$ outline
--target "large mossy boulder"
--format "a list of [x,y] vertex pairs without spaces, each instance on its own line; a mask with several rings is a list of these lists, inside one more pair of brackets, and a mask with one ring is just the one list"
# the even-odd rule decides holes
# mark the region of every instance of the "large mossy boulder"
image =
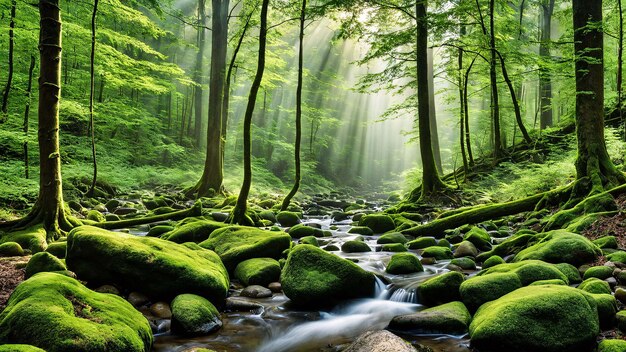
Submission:
[[280,259],[282,253],[291,246],[291,237],[287,233],[280,231],[268,231],[253,227],[239,226],[230,226],[214,231],[206,241],[200,243],[200,246],[214,251],[219,255],[227,269],[231,271],[235,269],[237,265],[245,260],[255,258],[267,258]]
[[362,217],[359,222],[359,226],[365,226],[370,228],[375,234],[383,233],[395,230],[395,224],[393,220],[389,215],[385,214],[370,214]]
[[392,256],[386,268],[386,272],[390,274],[396,275],[409,274],[424,271],[423,267],[418,257],[411,253],[397,253]]
[[199,243],[209,238],[212,232],[218,229],[228,226],[227,224],[220,222],[209,220],[197,219],[199,220],[187,222],[175,227],[173,230],[161,235],[161,239],[167,240],[178,243],[192,242]]
[[432,246],[424,249],[422,253],[422,257],[427,258],[433,258],[436,260],[443,260],[454,259],[453,254],[450,248],[438,246]]
[[93,285],[112,284],[132,290],[144,293],[155,298],[167,299],[182,293],[194,293],[207,298],[214,302],[221,302],[226,296],[229,286],[229,277],[225,267],[217,254],[192,243],[182,245],[156,238],[144,237],[109,231],[89,226],[81,226],[69,232],[66,262],[69,269],[75,272],[81,280],[87,281]]
[[281,274],[281,282],[284,293],[295,305],[307,307],[317,307],[327,305],[333,301],[373,296],[375,288],[375,278],[373,274],[364,270],[354,263],[310,245],[298,245],[291,251]]
[[192,294],[181,294],[174,299],[171,304],[172,319],[171,322],[172,331],[178,334],[190,336],[197,336],[206,335],[220,328],[222,325],[219,312],[211,302],[200,296]]
[[491,237],[487,231],[479,227],[474,226],[464,235],[463,239],[472,243],[476,246],[476,248],[482,251],[487,251],[492,249],[491,241]]
[[351,240],[344,242],[341,247],[341,250],[346,253],[356,253],[368,252],[372,251],[368,244],[363,241],[357,240]]
[[288,211],[281,211],[276,215],[276,219],[281,226],[286,227],[291,227],[296,225],[300,223],[301,222],[299,213]]
[[309,236],[320,237],[324,237],[324,232],[320,229],[310,226],[305,225],[307,224],[297,224],[289,229],[289,235],[293,238],[300,238]]
[[433,306],[460,300],[459,289],[465,279],[463,274],[453,271],[429,279],[422,283],[417,287],[417,291],[419,299],[419,303],[429,306]]
[[467,333],[469,325],[471,321],[471,314],[461,301],[455,301],[438,306],[420,311],[416,313],[394,317],[389,324],[388,329],[395,331],[399,331],[424,334],[462,334]]
[[42,225],[38,225],[23,230],[5,233],[4,234],[0,233],[0,244],[10,242],[17,242],[23,249],[27,249],[34,253],[43,251],[48,247],[46,230],[45,230]]
[[530,260],[517,263],[502,264],[483,270],[473,277],[463,282],[460,288],[460,293],[463,301],[469,309],[473,311],[479,308],[483,304],[497,299],[524,286],[527,286],[536,281],[557,279],[569,283],[566,275],[561,272],[558,267],[552,264],[534,260]]
[[104,351],[117,352],[150,351],[152,343],[152,334],[148,321],[123,298],[110,294],[97,293],[88,289],[76,280],[65,276],[53,273],[40,273],[19,285],[10,297],[6,308],[0,315],[0,343],[26,344],[36,346],[50,352],[95,352]]
[[279,280],[281,272],[280,264],[277,260],[270,258],[253,258],[244,261],[238,264],[234,272],[234,276],[245,286],[254,285],[259,285],[267,287],[271,283]]
[[408,242],[408,239],[402,234],[398,232],[390,232],[392,233],[387,233],[380,236],[377,240],[377,244],[382,244],[380,245],[397,243],[400,244],[404,244]]
[[1,244],[0,245],[0,257],[24,256],[24,251],[20,244],[16,242],[6,242]]
[[66,264],[59,259],[51,254],[47,252],[40,252],[33,255],[30,259],[25,268],[25,277],[26,279],[40,272],[63,272],[67,270]]
[[597,352],[626,352],[626,342],[625,340],[617,339],[606,339],[602,341],[601,341],[598,347]]
[[542,234],[543,238],[536,243],[522,250],[514,257],[513,261],[519,262],[519,261],[535,259],[551,263],[568,263],[576,266],[595,261],[602,253],[599,247],[583,236],[563,230],[556,230]]
[[0,345],[0,352],[46,352],[46,351],[37,347],[31,345],[19,344],[2,344],[4,345]]
[[596,300],[593,295],[567,286],[557,285],[528,286],[514,291],[492,302],[483,305],[476,313],[469,329],[472,346],[483,352],[498,352],[502,351],[513,352],[577,352],[590,351],[594,348],[600,329]]

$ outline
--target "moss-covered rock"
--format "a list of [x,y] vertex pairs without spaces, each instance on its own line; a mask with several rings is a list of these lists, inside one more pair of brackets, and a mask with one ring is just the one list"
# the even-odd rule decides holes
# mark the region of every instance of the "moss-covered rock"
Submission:
[[569,284],[576,284],[582,282],[582,279],[580,273],[578,269],[572,265],[567,263],[557,263],[559,264],[554,264],[568,279]]
[[289,235],[293,238],[300,238],[309,236],[318,237],[324,237],[324,232],[320,229],[302,224],[297,224],[289,229]]
[[212,303],[206,299],[200,296],[192,294],[182,294],[175,297],[171,304],[171,309],[172,315],[171,326],[172,332],[179,334],[190,336],[195,336],[206,335],[220,328],[222,325],[218,311]]
[[16,242],[7,242],[0,244],[0,257],[22,256],[24,255],[24,251],[20,244]]
[[402,234],[398,232],[390,232],[392,233],[387,233],[382,235],[377,239],[377,243],[380,244],[386,244],[397,243],[404,244],[408,242],[408,239]]
[[110,284],[145,293],[153,297],[163,299],[170,298],[182,293],[191,293],[198,294],[216,302],[221,302],[227,295],[229,284],[228,273],[217,254],[192,243],[182,245],[156,238],[135,236],[87,226],[81,226],[71,231],[68,237],[68,245],[66,261],[69,268],[77,274],[80,279],[85,280],[94,285]]
[[46,232],[42,225],[38,225],[22,230],[0,234],[0,244],[10,242],[17,242],[23,249],[27,249],[34,253],[44,251],[48,245],[47,243]]
[[214,231],[208,239],[200,244],[201,247],[213,250],[220,256],[224,264],[229,271],[233,271],[239,263],[245,260],[255,258],[268,258],[279,259],[283,251],[290,248],[292,244],[291,237],[287,233],[279,231],[268,231],[252,227],[238,226],[230,226]]
[[356,234],[366,236],[372,236],[375,234],[374,233],[369,227],[359,226],[354,226],[348,230],[348,233],[352,234]]
[[317,247],[319,247],[319,242],[316,237],[312,236],[308,236],[300,238],[299,243],[300,244],[306,244],[313,245]]
[[515,254],[527,247],[535,243],[542,238],[543,234],[529,233],[521,231],[495,246],[489,251],[481,253],[477,256],[477,260],[483,262],[492,256],[497,255],[501,257],[505,257],[509,255]]
[[62,272],[67,270],[66,265],[58,258],[47,252],[40,252],[33,255],[26,266],[25,271],[25,278],[29,279],[28,278],[38,273],[43,272]]
[[422,257],[427,258],[433,258],[437,260],[440,260],[453,259],[453,254],[450,248],[443,247],[437,246],[432,246],[424,249],[422,253]]
[[166,225],[158,225],[150,228],[146,235],[146,236],[151,237],[159,237],[164,234],[174,230],[175,228],[174,226]]
[[603,249],[616,249],[618,248],[618,244],[615,236],[604,236],[592,241],[592,242],[600,248]]
[[563,352],[590,351],[595,347],[596,337],[600,331],[596,301],[591,294],[567,286],[553,285],[544,285],[521,288],[481,307],[475,315],[469,329],[472,346],[483,352],[498,352],[502,351],[519,352]]
[[461,285],[460,290],[462,300],[470,310],[474,311],[487,302],[495,300],[513,291],[530,284],[535,281],[557,279],[568,282],[567,277],[555,266],[551,264],[534,260],[530,260],[517,263],[502,264],[483,270],[473,277],[467,280]]
[[74,279],[54,273],[40,273],[19,285],[9,299],[6,309],[0,315],[0,343],[13,343],[34,345],[49,352],[93,352],[106,351],[117,352],[150,351],[152,343],[152,335],[148,321],[125,300],[115,295],[98,293],[88,289]]
[[606,257],[609,261],[614,262],[618,262],[624,264],[626,264],[626,252],[624,251],[618,251],[607,255]]
[[195,221],[187,222],[175,227],[172,231],[162,234],[160,239],[162,239],[178,243],[192,242],[199,243],[208,239],[212,232],[225,227],[229,225],[220,222],[209,220],[199,220]]
[[342,252],[351,253],[370,252],[371,248],[363,241],[355,240],[351,240],[343,243],[341,247]]
[[37,347],[31,345],[19,344],[2,344],[4,345],[0,345],[0,352],[46,352],[46,351]]
[[626,342],[625,340],[617,339],[606,339],[601,341],[598,347],[597,352],[626,352]]
[[420,311],[416,313],[394,317],[389,324],[388,329],[395,331],[401,331],[414,333],[429,334],[463,334],[467,332],[471,319],[471,315],[462,302],[456,301]]
[[527,286],[531,286],[550,285],[567,285],[567,282],[564,281],[560,279],[550,279],[546,280],[540,280],[533,282]]
[[407,245],[409,249],[422,249],[434,246],[438,245],[437,244],[437,240],[433,237],[421,237],[414,240],[408,242]]
[[597,278],[601,280],[603,280],[607,279],[612,276],[613,270],[613,268],[606,266],[593,266],[595,267],[591,267],[584,272],[583,279],[584,280],[591,278]]
[[386,268],[386,272],[394,275],[409,274],[424,271],[423,267],[418,257],[411,253],[399,253],[393,255],[390,260]]
[[365,226],[371,229],[375,233],[384,233],[389,231],[393,231],[396,227],[393,219],[389,215],[385,214],[370,214],[362,217],[359,222],[359,226]]
[[460,299],[459,289],[464,280],[464,275],[458,272],[449,272],[444,274],[431,278],[422,283],[417,287],[417,291],[420,303],[430,306],[438,305],[454,301],[459,301]]
[[296,305],[309,307],[324,306],[335,300],[339,300],[372,296],[375,288],[375,278],[373,274],[364,270],[352,262],[341,258],[316,247],[308,245],[297,245],[290,253],[281,275],[282,288],[286,296]]
[[543,238],[535,244],[521,251],[515,256],[513,261],[520,261],[532,259],[540,260],[551,263],[568,263],[576,266],[595,261],[602,251],[593,243],[583,236],[562,230],[556,230],[544,234]]
[[408,251],[404,244],[398,243],[391,243],[389,244],[384,244],[382,247],[382,251],[389,252],[404,252]]
[[301,222],[299,214],[295,212],[287,211],[281,211],[276,215],[276,219],[281,226],[286,227],[291,227],[296,225],[300,223]]
[[253,258],[244,261],[238,264],[234,272],[234,276],[245,286],[254,285],[259,285],[267,287],[271,283],[279,280],[281,272],[280,266],[277,260],[270,258]]
[[471,230],[464,235],[464,240],[473,243],[478,249],[482,251],[486,251],[491,250],[492,247],[491,242],[491,238],[486,230],[476,226],[471,228]]
[[470,257],[474,258],[478,255],[478,251],[476,247],[472,242],[466,241],[462,241],[456,248],[454,251],[454,256],[455,258],[466,257]]
[[617,312],[615,316],[617,323],[618,328],[622,333],[626,333],[626,310],[622,310],[618,312]]
[[578,287],[580,289],[587,292],[595,294],[611,294],[611,290],[609,285],[607,282],[594,277],[591,277],[582,282]]
[[48,245],[47,249],[46,247],[46,252],[50,253],[51,254],[60,259],[64,259],[66,255],[67,246],[67,242],[65,241],[61,241],[63,242],[54,242]]
[[501,264],[504,264],[505,262],[502,257],[498,256],[499,255],[494,255],[485,260],[483,264],[482,268],[485,269]]
[[462,258],[456,258],[452,260],[451,260],[450,264],[455,265],[465,270],[475,270],[476,268],[476,264],[473,259],[472,259],[468,257],[464,257]]
[[86,219],[97,222],[102,222],[106,221],[105,216],[100,212],[96,210],[89,210],[87,214]]

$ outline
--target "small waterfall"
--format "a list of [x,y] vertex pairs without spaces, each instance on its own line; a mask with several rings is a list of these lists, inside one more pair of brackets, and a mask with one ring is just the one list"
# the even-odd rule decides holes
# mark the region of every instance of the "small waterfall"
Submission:
[[418,300],[417,297],[416,289],[414,288],[404,289],[406,288],[399,288],[394,291],[393,292],[389,298],[390,301],[399,302],[413,303],[417,303]]

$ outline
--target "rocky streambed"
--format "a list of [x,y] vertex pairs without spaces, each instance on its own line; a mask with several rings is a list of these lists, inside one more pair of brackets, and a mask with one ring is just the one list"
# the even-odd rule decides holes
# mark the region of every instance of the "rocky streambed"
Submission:
[[[0,316],[0,351],[37,350],[33,345],[49,351],[320,351],[375,351],[382,347],[401,351],[626,351],[621,336],[626,327],[626,311],[621,311],[626,300],[626,255],[613,235],[599,236],[593,242],[581,235],[563,230],[539,233],[541,218],[507,218],[499,221],[468,225],[438,234],[416,238],[403,234],[404,230],[428,219],[426,214],[383,214],[378,204],[321,199],[289,212],[271,211],[272,204],[260,202],[252,214],[259,227],[230,226],[223,223],[230,204],[207,200],[200,215],[176,221],[162,221],[114,232],[91,226],[79,226],[66,237],[48,245],[40,241],[41,232],[34,230],[0,236],[0,255],[29,260],[24,270],[26,280],[16,288]],[[130,218],[143,211],[133,201],[115,200],[92,210],[82,210],[88,224],[100,226],[112,212]],[[185,207],[161,200],[143,202],[155,215]],[[136,211],[110,211],[114,207]]]

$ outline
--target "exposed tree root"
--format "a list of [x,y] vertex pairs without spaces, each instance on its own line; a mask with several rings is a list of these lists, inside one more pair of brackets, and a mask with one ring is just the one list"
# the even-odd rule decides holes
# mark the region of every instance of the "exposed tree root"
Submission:
[[191,208],[158,215],[115,221],[97,223],[92,226],[94,226],[105,229],[117,229],[126,228],[134,226],[158,222],[168,220],[177,220],[189,217],[202,216],[202,203],[198,201]]
[[0,224],[0,231],[8,233],[22,231],[33,227],[37,225],[42,225],[46,231],[46,238],[48,243],[52,242],[61,237],[66,235],[72,228],[82,225],[80,220],[70,215],[70,210],[59,207],[58,209],[46,209],[37,202],[34,206],[30,213],[23,218]]

